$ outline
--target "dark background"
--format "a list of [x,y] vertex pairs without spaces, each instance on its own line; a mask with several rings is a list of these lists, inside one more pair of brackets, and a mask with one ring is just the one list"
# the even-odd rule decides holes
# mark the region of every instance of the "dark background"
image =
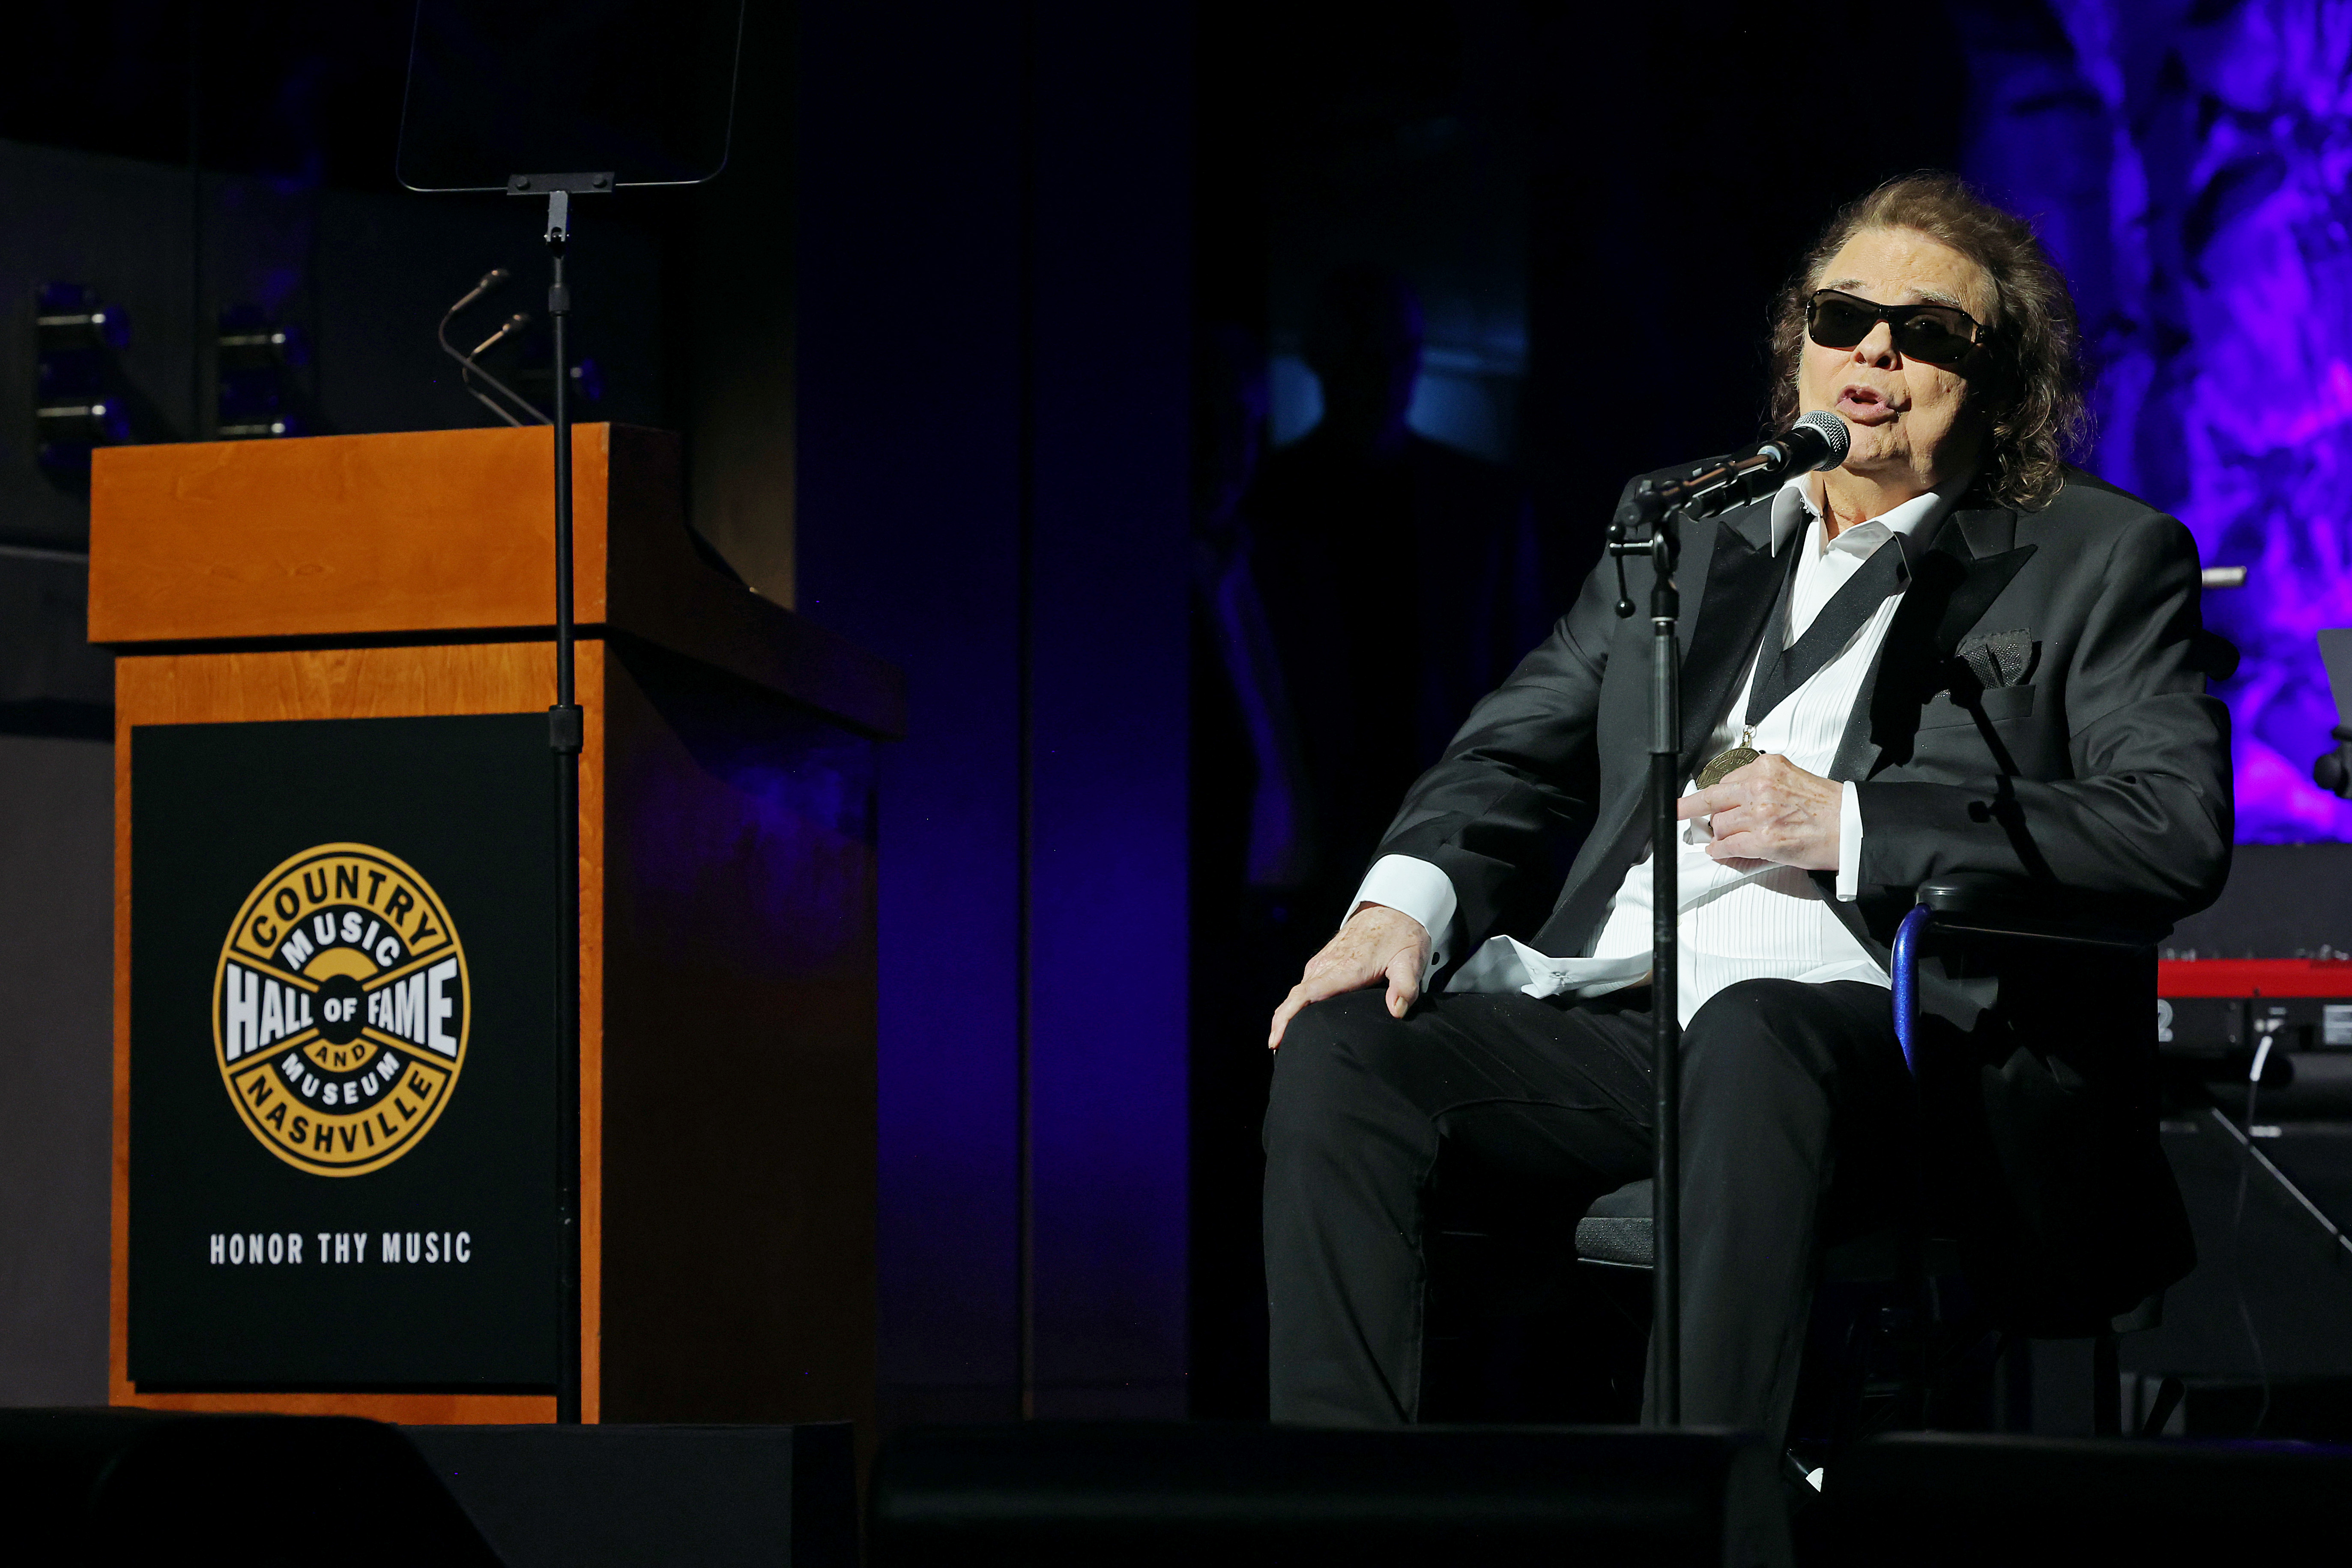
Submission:
[[[131,1373],[142,1388],[373,1385],[552,1387],[558,1356],[553,1023],[553,774],[539,715],[142,727],[133,731],[133,896]],[[400,857],[434,887],[463,944],[472,994],[466,1055],[439,1117],[402,1158],[362,1176],[323,1177],[283,1162],[246,1126],[224,1085],[209,1017],[222,942],[254,888],[289,857],[330,842],[362,842]],[[207,1237],[233,1230],[304,1234],[304,1263],[214,1266]],[[469,1231],[470,1261],[389,1264],[377,1256],[383,1231]],[[317,1232],[369,1232],[368,1262],[333,1265],[317,1258]]]
[[[1264,1405],[1255,1213],[1264,1022],[1280,984],[1248,959],[1241,814],[1253,769],[1222,668],[1200,637],[1192,586],[1213,341],[1239,341],[1268,377],[1265,435],[1296,437],[1315,407],[1301,343],[1317,284],[1346,261],[1397,268],[1420,291],[1429,335],[1415,426],[1504,466],[1531,499],[1546,592],[1556,605],[1596,556],[1603,509],[1624,475],[1752,438],[1764,404],[1760,338],[1771,298],[1833,208],[1891,174],[1979,160],[1996,111],[2028,128],[2003,154],[2027,169],[2045,123],[2100,125],[2090,70],[2043,0],[1952,0],[1800,23],[1782,9],[1715,3],[1611,9],[1539,0],[971,6],[810,2],[751,7],[730,169],[703,191],[635,193],[575,207],[578,341],[603,384],[581,412],[682,430],[695,523],[752,586],[900,664],[909,679],[910,736],[885,752],[880,775],[880,1337],[885,1416],[1252,1415]],[[30,462],[31,289],[65,276],[129,302],[144,440],[215,429],[207,322],[242,302],[308,329],[315,354],[289,378],[311,430],[357,432],[486,423],[431,343],[437,313],[494,263],[518,274],[484,316],[541,309],[536,204],[401,195],[390,176],[410,10],[404,1],[27,0],[0,56],[0,195],[21,218],[0,241],[0,561],[47,572],[37,602],[69,622],[83,499]],[[39,910],[0,948],[10,1092],[0,1100],[0,1399],[95,1399],[103,1375],[107,938],[102,742],[60,738],[52,709],[26,709],[0,747],[0,832],[42,821],[87,850],[63,862],[31,831],[0,865],[0,907]],[[0,642],[0,702],[103,705],[105,671],[73,666],[56,643]],[[2106,166],[2051,164],[2080,209],[2105,211]],[[2160,37],[2130,79],[2173,80]],[[2167,27],[2234,11],[2223,5],[2164,6]]]

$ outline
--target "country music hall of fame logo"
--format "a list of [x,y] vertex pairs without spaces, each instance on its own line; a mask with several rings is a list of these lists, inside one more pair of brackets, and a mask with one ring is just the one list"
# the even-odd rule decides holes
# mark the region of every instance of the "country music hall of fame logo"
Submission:
[[318,1175],[350,1176],[375,1171],[401,1158],[426,1136],[454,1091],[465,1062],[472,994],[464,951],[446,907],[425,879],[398,858],[369,845],[337,843],[318,846],[287,859],[258,884],[236,916],[216,968],[213,1010],[216,1058],[228,1091],[247,1128],[280,1160]]

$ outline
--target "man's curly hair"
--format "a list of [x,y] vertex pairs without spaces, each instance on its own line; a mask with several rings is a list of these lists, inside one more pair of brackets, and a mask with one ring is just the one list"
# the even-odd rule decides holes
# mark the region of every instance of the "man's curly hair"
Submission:
[[1990,278],[1995,300],[1985,344],[1968,370],[1969,399],[1990,417],[1977,487],[2004,505],[2030,510],[2046,505],[2063,487],[2064,465],[2086,430],[2077,312],[2063,277],[2028,223],[1989,203],[1956,174],[1929,171],[1894,179],[1840,210],[1806,257],[1775,307],[1769,342],[1772,387],[1767,420],[1773,430],[1786,430],[1799,415],[1799,367],[1805,340],[1807,305],[1833,258],[1857,235],[1868,229],[1906,228],[1933,238],[1979,264]]

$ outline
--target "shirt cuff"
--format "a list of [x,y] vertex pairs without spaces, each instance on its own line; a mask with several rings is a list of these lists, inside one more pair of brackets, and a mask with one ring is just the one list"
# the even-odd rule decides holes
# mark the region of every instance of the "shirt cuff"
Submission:
[[1836,897],[1841,901],[1853,901],[1858,895],[1860,858],[1864,834],[1857,787],[1853,782],[1842,783],[1838,864],[1836,877]]
[[1457,906],[1457,895],[1448,876],[1436,865],[1415,858],[1392,854],[1382,857],[1373,865],[1349,907],[1349,914],[1367,902],[1391,908],[1420,921],[1431,935],[1431,960],[1423,979],[1444,965],[1449,937]]

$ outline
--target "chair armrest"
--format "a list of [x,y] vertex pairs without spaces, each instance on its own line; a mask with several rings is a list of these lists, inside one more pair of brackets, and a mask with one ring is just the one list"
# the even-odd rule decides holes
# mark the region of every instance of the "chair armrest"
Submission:
[[2054,942],[2126,948],[2154,946],[2170,929],[2169,922],[2155,921],[2113,899],[2092,898],[2019,879],[1987,873],[1948,875],[1921,884],[1916,892],[1916,910],[1925,910],[1933,926]]
[[2063,947],[2137,950],[2152,947],[2170,929],[2168,923],[2151,922],[2109,900],[2095,900],[2021,879],[1985,873],[1953,874],[1920,884],[1914,908],[1904,917],[1892,945],[1890,973],[1896,1035],[1907,1066],[1916,1072],[1917,966],[1921,947],[1932,931],[1947,930]]
[[1989,873],[1957,873],[1923,883],[1916,889],[1916,901],[1937,914],[1975,915],[2014,910],[2025,902],[2028,885],[2021,879]]

